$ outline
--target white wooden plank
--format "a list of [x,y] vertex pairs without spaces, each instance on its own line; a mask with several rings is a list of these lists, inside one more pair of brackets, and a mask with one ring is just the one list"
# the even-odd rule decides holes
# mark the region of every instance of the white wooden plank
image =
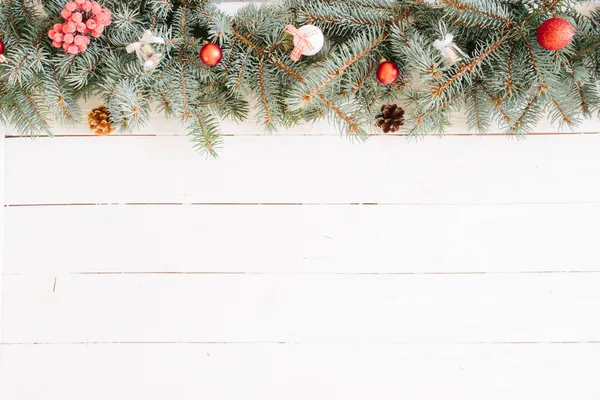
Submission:
[[467,400],[521,398],[597,400],[600,395],[600,383],[596,377],[600,366],[600,345],[420,345],[416,346],[336,345],[90,345],[76,346],[22,346],[2,346],[4,384],[0,386],[0,396],[4,399],[28,399],[61,400],[70,399],[107,400],[141,399],[154,400],[174,399],[183,400],[209,399],[216,400],[263,399],[268,400],[345,399],[377,399],[381,400],[450,398]]
[[[385,275],[117,275],[5,276],[3,341],[7,343],[139,342],[370,343],[577,342],[600,341],[600,323],[597,317],[600,313],[600,274],[574,274],[428,275]],[[211,251],[198,246],[198,251]]]
[[6,274],[93,272],[228,272],[279,273],[406,273],[566,271],[600,271],[600,250],[595,232],[600,224],[600,207],[596,204],[557,204],[553,205],[471,206],[112,206],[7,207]]
[[417,142],[408,142],[403,138],[382,137],[373,139],[364,144],[354,144],[331,137],[293,137],[227,138],[221,160],[208,161],[197,155],[184,137],[138,138],[112,138],[12,139],[7,141],[7,204],[138,203],[172,202],[179,203],[317,203],[478,204],[581,202],[600,202],[600,186],[592,183],[600,173],[600,159],[596,150],[600,144],[600,135],[575,135],[577,136],[535,137],[521,141],[511,141],[502,137],[429,139]]

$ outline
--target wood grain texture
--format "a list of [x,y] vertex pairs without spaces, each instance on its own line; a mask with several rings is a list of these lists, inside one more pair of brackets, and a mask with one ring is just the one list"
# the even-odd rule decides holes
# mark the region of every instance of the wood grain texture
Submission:
[[122,203],[259,203],[328,204],[372,203],[413,204],[484,204],[600,202],[600,186],[593,184],[592,177],[600,176],[600,160],[597,149],[600,144],[600,135],[534,137],[523,141],[508,140],[504,137],[427,139],[419,142],[408,142],[403,138],[380,137],[363,144],[354,144],[332,137],[227,137],[222,158],[217,161],[208,161],[195,154],[185,137],[48,138],[34,140],[12,139],[7,142],[7,157],[6,198],[9,205],[27,204]]
[[4,399],[33,399],[56,400],[73,399],[104,400],[108,399],[195,400],[202,398],[221,400],[235,400],[252,398],[297,400],[316,399],[378,399],[383,400],[453,398],[467,400],[505,400],[509,398],[526,398],[596,400],[600,395],[597,372],[600,368],[600,345],[375,345],[371,344],[351,345],[263,345],[175,344],[87,345],[38,345],[2,346],[3,362],[0,366],[7,381],[14,384],[0,386],[0,395]]
[[[0,398],[6,400],[248,399],[413,399],[454,398],[468,400],[522,398],[597,400],[600,394],[597,372],[600,368],[600,247],[596,245],[600,214],[600,186],[595,183],[600,172],[600,134],[597,121],[588,121],[573,134],[560,134],[546,121],[526,140],[511,140],[501,136],[472,136],[462,115],[456,113],[449,137],[410,141],[403,137],[376,136],[364,144],[350,144],[326,124],[308,124],[266,136],[252,120],[239,126],[224,122],[225,143],[219,160],[209,161],[195,155],[180,126],[157,116],[141,133],[103,138],[92,137],[85,126],[55,129],[56,138],[25,139],[6,128],[6,176],[4,269],[1,277]],[[226,2],[222,7],[235,12],[244,2]]]
[[23,276],[5,276],[3,342],[8,343],[146,342],[321,343],[434,343],[600,342],[600,326],[596,317],[600,309],[600,274],[490,274],[484,275],[415,275],[411,276],[365,275],[115,275]]
[[531,204],[525,205],[450,206],[241,206],[221,205],[199,206],[165,205],[22,207],[7,207],[6,214],[6,274],[63,274],[84,272],[131,273],[245,273],[302,274],[393,273],[402,274],[600,271],[600,249],[594,232],[600,224],[600,208],[598,204]]

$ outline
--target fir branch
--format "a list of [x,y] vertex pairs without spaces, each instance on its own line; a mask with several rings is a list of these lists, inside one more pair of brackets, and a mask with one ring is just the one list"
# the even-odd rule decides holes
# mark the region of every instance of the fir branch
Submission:
[[30,11],[28,6],[26,5],[25,0],[19,0],[18,3],[23,13],[23,14],[27,16],[27,18],[32,19],[33,17],[33,13],[31,12]]
[[224,73],[225,73],[229,72],[231,64],[234,58],[236,48],[238,44],[238,40],[234,39],[229,50],[229,52],[226,60],[224,66]]
[[267,98],[265,85],[264,80],[264,59],[265,58],[261,57],[259,63],[259,71],[258,69],[259,77],[259,84],[260,88],[261,100],[265,114],[266,118],[265,117],[264,125],[270,125],[273,121],[270,110],[269,102]]
[[482,115],[480,108],[480,101],[478,98],[479,96],[478,87],[474,86],[472,91],[473,107],[473,113],[475,121],[473,125],[475,125],[476,129],[480,132],[484,132],[488,127],[482,122],[484,118]]
[[329,33],[340,34],[346,34],[352,31],[366,28],[385,27],[391,25],[393,20],[392,15],[393,8],[379,8],[367,7],[351,2],[333,2],[330,7],[323,7],[318,3],[306,3],[299,9],[299,18],[302,23],[321,26]]
[[323,95],[318,93],[318,97],[322,100],[326,107],[332,111],[340,120],[344,122],[346,129],[346,134],[351,137],[358,135],[364,138],[368,135],[364,132],[356,122],[355,117],[349,115],[343,111],[330,100]]
[[501,38],[488,47],[483,53],[468,63],[460,67],[458,71],[448,78],[438,86],[432,89],[430,96],[433,99],[441,99],[445,98],[445,91],[467,73],[475,71],[476,67],[478,66],[495,51],[506,41],[506,38]]
[[511,97],[513,92],[513,88],[515,87],[515,83],[513,81],[513,64],[515,52],[515,45],[513,44],[510,49],[509,54],[507,65],[507,72],[505,82],[505,87],[506,97]]
[[525,37],[524,41],[526,45],[530,58],[532,66],[535,72],[535,75],[538,86],[538,94],[545,94],[550,87],[549,85],[545,84],[542,78],[540,67],[538,63],[537,59],[534,53],[533,47],[530,41]]
[[570,71],[571,76],[573,80],[573,83],[576,88],[580,101],[579,106],[581,113],[585,116],[590,116],[590,108],[585,98],[585,95],[582,87],[584,84],[577,81],[575,73],[575,67],[572,60],[568,60],[568,64]]
[[556,98],[552,98],[552,103],[560,116],[560,124],[563,125],[563,124],[568,126],[571,127],[575,125],[575,123],[572,119],[572,118],[568,116],[566,111],[564,109],[559,103]]
[[[242,84],[243,78],[243,74],[245,71],[245,67],[246,67],[250,51],[251,51],[251,47],[248,47],[246,51],[243,59],[241,64],[239,72],[238,72],[235,86],[236,90],[239,90]],[[261,64],[264,60],[264,57],[261,57]]]
[[445,110],[448,106],[451,103],[460,97],[464,92],[461,90],[455,94],[449,99],[436,108],[431,108],[423,112],[421,111],[418,112],[414,119],[417,125],[422,125],[426,117],[428,117],[437,112],[441,110]]
[[194,146],[200,153],[214,158],[218,157],[218,150],[222,144],[222,139],[218,132],[217,124],[213,117],[204,113],[200,110],[194,109],[191,113],[192,123],[188,125],[188,134]]
[[344,0],[340,3],[350,6],[363,9],[369,11],[373,10],[391,12],[398,11],[399,7],[393,1],[387,0]]
[[342,75],[345,71],[368,54],[376,47],[386,39],[390,32],[382,32],[373,37],[364,36],[350,42],[347,46],[342,48],[340,59],[336,59],[330,56],[331,66],[320,80],[313,83],[302,91],[301,99],[306,102],[311,102],[314,96],[316,95],[335,79]]
[[308,14],[304,17],[307,24],[315,24],[320,22],[324,22],[330,24],[350,23],[354,25],[372,27],[382,27],[391,24],[391,21],[381,21],[374,18],[372,20],[352,18],[345,17],[327,16],[312,14]]
[[513,124],[512,119],[504,109],[503,110],[502,103],[502,99],[498,97],[494,97],[485,86],[486,85],[480,85],[481,88],[484,92],[489,98],[492,103],[501,116],[502,120],[507,124]]
[[[20,133],[30,135],[35,135],[41,133],[51,134],[49,126],[47,122],[46,110],[44,102],[34,88],[23,86],[5,86],[13,92],[13,101],[10,102],[12,109],[8,120],[16,126]],[[4,87],[4,82],[0,81]]]
[[47,71],[44,83],[47,102],[54,110],[55,115],[61,120],[68,123],[74,123],[76,120],[76,115],[73,113],[79,113],[79,108],[77,104],[77,99],[68,92],[67,88],[63,88],[59,74],[55,65],[51,65],[45,70]]
[[[222,13],[214,0],[151,0],[124,2],[108,0],[103,4],[113,12],[113,24],[82,53],[73,57],[51,46],[47,33],[65,5],[58,0],[44,1],[44,16],[26,0],[10,0],[0,4],[0,34],[6,45],[6,64],[0,64],[0,120],[15,125],[20,132],[33,133],[48,130],[47,118],[51,113],[64,123],[80,119],[77,100],[95,92],[103,98],[115,123],[122,123],[122,131],[134,130],[148,121],[151,101],[168,116],[175,115],[185,122],[192,141],[204,154],[215,154],[219,140],[216,117],[245,119],[249,105],[243,98],[254,98],[260,121],[269,129],[279,126],[291,126],[303,119],[329,118],[338,129],[352,137],[367,137],[363,126],[372,125],[373,112],[380,103],[400,98],[415,107],[409,134],[442,133],[450,123],[451,111],[465,105],[469,126],[484,133],[494,117],[508,133],[523,134],[533,130],[537,121],[547,114],[561,126],[576,126],[581,115],[588,116],[600,108],[600,53],[600,12],[585,17],[573,8],[580,0],[440,0],[435,3],[422,0],[286,0],[277,4],[243,6],[232,18]],[[564,51],[550,53],[535,44],[535,29],[541,20],[558,12],[573,21],[577,32],[572,45]],[[315,23],[325,31],[326,47],[318,54],[294,63],[289,56],[293,39],[282,31],[289,24]],[[138,39],[147,26],[166,43],[155,47],[164,57],[155,69],[143,69],[134,55],[125,54],[124,46]],[[445,20],[458,45],[467,55],[459,64],[450,64],[431,44],[440,37],[439,20]],[[220,43],[225,55],[219,66],[208,68],[197,57],[204,39]],[[401,71],[399,81],[383,87],[376,79],[375,69],[382,58],[395,62]]]
[[24,95],[35,114],[37,120],[40,121],[46,120],[45,119],[37,103],[30,94],[25,91],[22,91],[23,95]]
[[535,111],[534,106],[539,101],[540,97],[540,93],[535,93],[528,102],[523,109],[520,115],[511,125],[509,132],[512,135],[517,135],[522,132],[523,128],[527,125],[527,117]]
[[188,109],[187,100],[186,85],[186,81],[183,67],[181,68],[179,70],[179,83],[180,91],[182,106],[182,110],[179,116],[186,122],[192,115]]
[[466,12],[485,17],[502,23],[507,27],[513,27],[517,25],[517,23],[506,17],[501,15],[499,11],[503,11],[500,5],[497,6],[496,10],[493,10],[497,3],[489,2],[485,0],[479,2],[480,5],[489,7],[493,9],[487,10],[470,5],[467,1],[462,2],[459,0],[441,0],[441,4],[451,9],[455,9],[459,14]]
[[581,87],[577,86],[577,90],[578,94],[580,97],[580,101],[579,106],[581,111],[584,116],[588,116],[591,114],[589,105],[588,104],[585,98],[584,92],[583,91]]
[[448,21],[457,26],[465,27],[468,28],[487,29],[486,25],[482,23],[476,23],[472,21],[465,21],[461,20],[459,16],[455,16],[453,15],[448,17]]
[[368,66],[361,75],[359,75],[357,79],[354,87],[352,90],[353,93],[355,93],[365,86],[366,81],[373,76],[373,74],[379,65],[380,64],[376,61],[378,60],[373,60],[371,61],[370,61]]
[[291,68],[284,63],[274,54],[268,52],[263,49],[258,45],[253,42],[242,35],[234,29],[231,30],[235,38],[245,45],[250,47],[258,56],[265,57],[275,64],[279,68],[284,72],[289,75],[297,81],[303,81],[303,78],[296,72]]
[[19,84],[22,82],[22,74],[23,68],[26,64],[31,54],[27,53],[22,56],[22,58],[16,63],[15,63],[9,75],[9,82]]
[[168,98],[163,91],[160,91],[159,94],[160,100],[164,111],[167,115],[172,114],[172,110],[171,103]]
[[561,2],[561,0],[549,0],[551,1],[546,0],[542,0],[543,6],[542,11],[545,13],[551,13],[553,14],[557,12],[557,7]]

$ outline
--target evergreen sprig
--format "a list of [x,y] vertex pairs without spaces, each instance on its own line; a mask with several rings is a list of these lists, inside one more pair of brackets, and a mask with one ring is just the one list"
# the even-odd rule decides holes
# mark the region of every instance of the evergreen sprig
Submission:
[[[109,110],[112,122],[128,133],[148,125],[152,109],[181,121],[199,152],[215,157],[222,143],[219,133],[219,119],[228,118],[242,122],[253,109],[259,124],[269,131],[308,120],[328,119],[344,134],[353,138],[366,138],[381,103],[402,100],[408,108],[406,132],[412,135],[443,133],[450,124],[452,111],[464,109],[469,127],[485,134],[495,122],[510,135],[530,133],[544,116],[561,128],[573,129],[584,119],[600,115],[600,10],[584,16],[576,10],[579,0],[285,0],[260,6],[249,4],[230,17],[219,9],[217,0],[101,0],[102,5],[112,11],[112,25],[82,53],[74,57],[52,47],[46,33],[58,21],[66,0],[46,0],[41,6],[26,0],[5,0],[0,3],[0,37],[6,45],[6,63],[0,65],[0,122],[10,124],[23,134],[50,134],[50,120],[69,125],[81,120],[80,101],[93,94],[101,97]],[[577,28],[573,42],[565,50],[550,52],[537,45],[536,32],[541,22],[553,16],[565,17]],[[297,62],[291,61],[292,37],[284,32],[286,24],[319,26],[327,38],[322,52]],[[144,70],[134,54],[128,54],[124,47],[137,40],[147,28],[166,42],[155,47],[164,57],[155,69]],[[453,34],[455,42],[467,55],[451,65],[432,44],[449,33]],[[400,67],[400,79],[386,87],[376,80],[375,72],[382,58],[395,62]],[[223,61],[213,69],[203,64],[197,55],[206,41],[217,43],[223,48]]]

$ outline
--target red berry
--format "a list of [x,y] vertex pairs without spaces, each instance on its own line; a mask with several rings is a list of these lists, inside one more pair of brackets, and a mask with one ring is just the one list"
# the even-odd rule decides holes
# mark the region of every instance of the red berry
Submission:
[[565,19],[556,17],[547,20],[538,28],[537,35],[538,44],[547,50],[559,50],[564,48],[570,44],[573,38],[575,30],[571,23]]

